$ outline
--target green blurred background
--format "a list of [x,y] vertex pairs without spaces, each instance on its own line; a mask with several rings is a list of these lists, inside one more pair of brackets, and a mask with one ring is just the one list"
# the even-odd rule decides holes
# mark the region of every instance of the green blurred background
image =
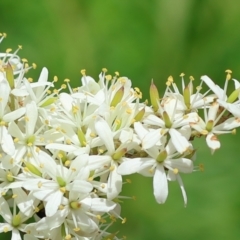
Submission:
[[[30,71],[29,76],[37,77],[44,65],[49,69],[49,79],[57,75],[60,81],[68,77],[71,81],[73,86],[78,86],[80,79],[80,69],[87,69],[87,73],[96,78],[103,67],[107,68],[112,75],[116,71],[132,79],[134,86],[140,87],[144,94],[144,99],[148,97],[148,88],[152,78],[162,93],[167,79],[171,74],[178,83],[180,73],[184,72],[187,78],[192,74],[198,82],[201,75],[207,74],[220,85],[224,83],[226,69],[232,69],[234,78],[240,79],[240,31],[238,25],[240,21],[240,2],[236,0],[223,1],[211,0],[130,0],[67,0],[42,0],[38,1],[24,0],[19,1],[7,0],[0,0],[0,32],[6,32],[9,36],[0,44],[0,50],[4,51],[9,47],[15,49],[19,44],[23,46],[20,55],[38,64],[37,70]],[[188,196],[188,206],[184,208],[180,190],[177,183],[172,181],[169,185],[170,191],[167,203],[159,206],[155,201],[152,192],[152,179],[135,176],[131,178],[133,182],[124,186],[123,194],[137,197],[136,201],[127,200],[123,203],[122,216],[128,219],[127,223],[123,225],[119,224],[113,229],[120,231],[119,236],[125,235],[130,240],[163,239],[161,240],[190,239],[206,240],[219,239],[240,240],[240,199],[239,148],[240,134],[233,136],[221,136],[222,147],[212,156],[206,146],[204,139],[199,139],[195,145],[198,149],[198,156],[196,164],[203,163],[205,167],[205,171],[182,176]],[[11,239],[6,235],[0,235],[0,239]]]

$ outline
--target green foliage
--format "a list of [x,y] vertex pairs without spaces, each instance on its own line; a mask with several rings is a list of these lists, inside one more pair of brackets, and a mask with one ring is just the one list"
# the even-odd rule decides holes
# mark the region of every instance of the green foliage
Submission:
[[[197,82],[201,75],[208,74],[217,84],[222,84],[225,79],[224,71],[228,68],[232,70],[234,78],[240,79],[240,63],[239,50],[240,34],[236,27],[240,17],[237,0],[224,1],[210,0],[195,1],[155,0],[150,1],[136,0],[114,0],[96,1],[78,0],[66,1],[60,0],[22,1],[2,0],[0,4],[1,19],[0,24],[0,32],[5,32],[9,35],[0,46],[0,50],[4,51],[9,47],[16,50],[18,44],[23,45],[20,55],[37,64],[38,68],[29,72],[29,77],[37,78],[43,65],[49,69],[50,79],[57,75],[61,83],[66,77],[71,80],[73,86],[78,86],[80,82],[80,69],[86,69],[88,74],[96,78],[103,67],[107,67],[110,75],[119,70],[120,75],[128,76],[143,92],[144,99],[149,97],[149,88],[152,78],[159,89],[160,97],[163,92],[168,76],[172,74],[175,81],[179,81],[180,72],[185,72],[187,78],[192,74]],[[170,183],[170,193],[166,204],[160,206],[156,203],[152,194],[152,180],[138,176],[134,176],[132,185],[125,186],[124,194],[138,196],[136,201],[127,200],[123,205],[123,216],[128,218],[127,224],[122,225],[118,224],[117,229],[130,240],[161,239],[171,240],[180,239],[188,240],[193,239],[203,240],[222,239],[239,240],[240,203],[239,176],[239,156],[238,151],[240,135],[234,136],[222,137],[222,147],[212,157],[205,144],[205,139],[200,139],[198,143],[197,160],[196,164],[203,163],[206,171],[183,176],[189,200],[188,206],[184,208],[177,183]],[[2,234],[0,239],[10,239],[9,235]]]

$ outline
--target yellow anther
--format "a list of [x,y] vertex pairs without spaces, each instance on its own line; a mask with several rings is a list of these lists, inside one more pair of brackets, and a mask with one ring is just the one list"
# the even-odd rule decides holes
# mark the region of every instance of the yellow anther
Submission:
[[109,170],[112,171],[115,169],[115,166],[110,166]]
[[204,164],[199,164],[199,169],[202,173],[204,170]]
[[34,63],[32,63],[33,70],[34,69],[38,68],[36,67],[38,66]]
[[27,123],[29,121],[29,117],[27,116],[24,117],[24,118]]
[[202,130],[201,133],[203,135],[207,135],[209,132],[206,130]]
[[168,82],[173,83],[174,81],[172,76],[170,75],[167,80]]
[[66,84],[62,84],[61,87],[62,89],[66,89],[67,88]]
[[56,76],[54,76],[53,81],[53,82],[57,82],[58,81],[58,77]]
[[42,182],[40,180],[37,185],[39,189],[40,188],[42,187]]
[[37,207],[35,207],[34,212],[36,213],[40,211],[41,210]]
[[76,232],[80,231],[80,228],[79,227],[75,227],[77,228],[72,229]]
[[66,160],[64,164],[66,167],[70,166],[71,162],[70,160]]
[[86,76],[86,71],[87,70],[83,69],[80,71],[83,76]]
[[100,185],[103,190],[105,188],[105,184],[103,183]]
[[13,199],[17,197],[17,194],[13,194],[12,197]]
[[26,58],[22,58],[22,62],[25,63],[29,62],[28,61]]
[[65,193],[66,192],[66,188],[64,187],[60,187],[62,188],[59,188],[62,193]]
[[9,231],[9,229],[6,225],[4,228],[3,226],[3,232],[5,233]]
[[95,136],[96,138],[96,134],[93,132],[91,132],[90,135],[90,137],[94,138]]
[[193,81],[195,79],[193,78],[195,77],[191,76],[189,77],[190,81]]
[[98,153],[102,154],[104,151],[103,149],[99,148],[98,151]]
[[174,174],[178,174],[179,170],[176,168],[174,168],[173,171]]
[[132,183],[131,179],[126,179],[127,184],[128,183]]
[[130,108],[126,110],[127,115],[128,114],[131,114],[132,112],[132,108],[131,110]]
[[102,72],[106,73],[108,70],[106,68],[102,68]]
[[233,129],[231,133],[234,135],[236,134],[236,129]]
[[122,83],[123,84],[127,83],[126,82],[126,78],[121,77],[117,79],[119,80],[118,81]]
[[70,240],[72,238],[70,234],[66,235],[65,238],[66,240]]
[[184,77],[185,75],[186,74],[182,73],[181,72],[180,77]]
[[27,78],[28,82],[32,83],[33,82],[33,78],[28,78],[28,80]]
[[126,223],[127,219],[125,217],[122,221],[122,224]]
[[153,169],[151,167],[148,171],[150,171],[148,172],[152,174],[153,173]]
[[64,208],[64,206],[63,205],[59,205],[58,209],[61,210],[65,209]]
[[111,75],[107,75],[106,74],[105,79],[108,81],[112,80],[112,76]]
[[6,49],[6,53],[10,53],[12,50],[13,49],[10,48]]
[[167,81],[166,84],[166,86],[169,86],[167,87],[171,86],[172,83],[169,81]]
[[69,83],[70,81],[70,79],[66,78],[68,79],[64,79],[64,82]]
[[228,69],[224,71],[227,72],[225,73],[232,74],[232,71],[229,69]]
[[66,142],[66,144],[70,145],[71,144],[71,140],[69,139],[67,139]]
[[0,126],[5,126],[6,123],[3,121],[1,121],[0,124]]
[[119,72],[116,71],[115,74],[117,76],[121,75],[119,73]]
[[201,86],[197,86],[196,89],[198,91],[199,91],[203,88]]

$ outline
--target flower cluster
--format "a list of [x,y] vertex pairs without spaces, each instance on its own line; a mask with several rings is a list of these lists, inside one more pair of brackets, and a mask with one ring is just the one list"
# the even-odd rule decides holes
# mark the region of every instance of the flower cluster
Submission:
[[[187,84],[182,76],[182,88],[178,88],[170,76],[167,81],[166,88],[162,98],[153,82],[150,87],[151,105],[141,101],[142,95],[140,89],[132,87],[132,82],[126,77],[120,77],[117,71],[114,76],[108,75],[104,68],[96,81],[82,70],[81,86],[75,89],[71,87],[68,78],[59,89],[53,89],[56,78],[51,82],[48,81],[48,70],[44,67],[37,82],[25,78],[25,73],[36,64],[29,66],[26,59],[20,59],[16,52],[12,53],[9,48],[5,53],[0,53],[0,195],[0,213],[4,221],[0,226],[0,232],[12,231],[12,240],[62,239],[91,240],[118,239],[115,233],[109,233],[108,229],[117,218],[124,223],[126,219],[121,217],[121,193],[123,182],[122,176],[136,173],[153,178],[153,192],[157,203],[164,203],[168,195],[168,181],[177,181],[182,192],[184,204],[187,205],[187,197],[180,173],[193,173],[196,151],[192,144],[195,137],[205,136],[208,148],[213,152],[221,146],[217,135],[234,132],[240,125],[240,104],[239,99],[240,83],[234,79],[235,90],[227,97],[227,86],[232,74],[228,69],[224,89],[222,89],[206,76],[201,77],[201,85],[194,88],[192,76]],[[202,94],[202,84],[207,86],[208,90]],[[6,35],[1,33],[0,43]]]

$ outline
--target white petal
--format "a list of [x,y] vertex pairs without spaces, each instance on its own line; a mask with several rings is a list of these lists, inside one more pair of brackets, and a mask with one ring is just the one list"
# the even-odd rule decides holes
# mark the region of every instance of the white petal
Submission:
[[[133,159],[129,159],[121,163],[117,170],[118,174],[125,175],[129,175],[137,172],[141,170],[143,166],[145,167],[147,166],[143,163],[148,163],[147,158],[135,158]],[[148,166],[152,165],[150,164],[152,163],[148,164],[146,165]]]
[[144,137],[142,141],[142,148],[144,149],[148,149],[152,147],[159,141],[161,137],[160,131],[158,128],[157,130],[153,130],[147,133]]
[[190,144],[186,138],[179,132],[175,129],[170,129],[169,132],[171,136],[171,140],[176,149],[179,153],[183,153],[189,148]]
[[111,200],[118,196],[122,189],[122,177],[121,175],[117,173],[117,164],[115,164],[115,168],[111,171],[110,172],[108,179],[108,182],[107,197],[110,201]]
[[63,193],[59,191],[54,192],[56,193],[51,194],[51,199],[50,197],[46,203],[45,210],[45,212],[47,217],[50,217],[54,215],[57,211],[59,206],[60,206],[62,199]]
[[0,203],[1,215],[5,220],[6,222],[11,223],[12,218],[12,214],[9,208],[9,206],[6,200],[2,197],[0,199]]
[[224,101],[218,100],[219,104],[229,111],[231,113],[236,117],[240,117],[240,106],[236,104],[231,104]]
[[184,200],[184,204],[186,207],[187,203],[187,197],[183,182],[179,174],[177,174],[177,179],[180,186],[181,192],[182,190],[182,195]]
[[115,149],[113,141],[113,135],[111,130],[109,126],[106,121],[102,118],[98,116],[95,122],[95,128],[97,133],[101,139],[104,143],[107,149],[109,154],[112,155],[115,151]]
[[208,147],[212,149],[213,150],[219,149],[221,145],[220,142],[216,136],[217,135],[212,134],[214,133],[209,133],[206,138],[206,140]]
[[[46,86],[46,84],[48,80],[48,69],[45,67],[44,67],[41,72],[37,83],[44,83]],[[36,91],[36,94],[35,94],[38,99],[42,94],[44,90],[45,87],[38,87]],[[51,82],[50,84],[52,84]]]
[[88,182],[81,180],[75,180],[74,182],[70,183],[68,188],[69,188],[70,191],[75,191],[81,193],[89,193],[93,188],[93,186]]
[[2,147],[2,150],[6,153],[11,156],[13,155],[15,151],[15,147],[12,137],[8,132],[5,126],[1,126],[3,127],[0,127],[1,135],[1,139],[0,139]]
[[216,94],[219,99],[224,100],[225,100],[226,96],[224,90],[222,89],[212,81],[209,77],[205,75],[206,76],[202,76],[201,79],[201,80],[205,82],[210,89]]
[[166,174],[164,169],[162,165],[159,164],[156,168],[155,173],[153,178],[153,182],[154,194],[156,201],[161,204],[161,203],[165,203],[166,200],[168,195],[168,186]]
[[23,108],[20,108],[12,112],[8,113],[4,115],[3,120],[7,122],[13,121],[19,118],[26,112],[26,108],[25,107],[21,107]]
[[145,128],[144,127],[140,122],[135,122],[134,125],[134,129],[137,134],[142,141],[143,139],[146,135],[148,132],[149,131]]
[[10,88],[7,82],[5,81],[1,81],[0,84],[0,95],[1,99],[0,104],[0,118],[2,118],[3,117],[5,108],[9,99]]
[[26,105],[26,115],[28,119],[26,122],[25,127],[26,125],[26,135],[29,136],[33,135],[34,133],[36,123],[38,116],[38,112],[36,103],[32,101],[32,102]]
[[116,203],[113,202],[107,199],[101,198],[95,198],[91,199],[91,209],[92,211],[101,212],[108,212],[112,210],[116,207]]
[[166,160],[164,162],[164,166],[166,166],[166,168],[171,167],[173,169],[175,168],[179,170],[179,172],[187,173],[191,173],[193,170],[193,164],[192,160],[185,158],[178,158],[180,159]]

